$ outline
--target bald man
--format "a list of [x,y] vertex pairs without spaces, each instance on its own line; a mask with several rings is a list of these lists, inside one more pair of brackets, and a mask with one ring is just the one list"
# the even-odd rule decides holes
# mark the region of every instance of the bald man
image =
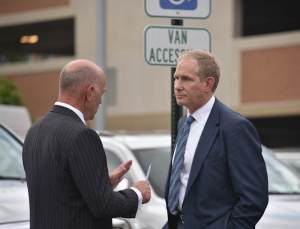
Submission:
[[146,181],[139,181],[130,189],[114,192],[113,188],[120,182],[123,176],[129,169],[131,165],[131,161],[122,164],[109,175],[107,165],[105,153],[100,139],[96,132],[86,126],[86,121],[93,119],[101,102],[102,96],[106,90],[106,77],[102,69],[95,64],[87,60],[75,60],[67,64],[62,70],[60,75],[58,100],[51,111],[44,117],[33,125],[28,132],[23,146],[23,162],[27,179],[30,207],[30,229],[87,229],[112,228],[112,217],[119,217],[131,218],[135,216],[140,205],[149,201],[151,195],[149,185]]

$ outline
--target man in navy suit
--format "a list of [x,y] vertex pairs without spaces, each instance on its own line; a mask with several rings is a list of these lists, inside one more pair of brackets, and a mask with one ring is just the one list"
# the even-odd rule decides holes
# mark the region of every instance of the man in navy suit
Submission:
[[108,172],[106,157],[102,143],[97,133],[86,126],[86,121],[94,118],[106,89],[106,77],[102,69],[95,64],[87,60],[74,60],[67,64],[63,69],[60,75],[58,100],[52,110],[30,128],[26,137],[23,149],[23,162],[26,174],[29,195],[30,209],[30,229],[112,229],[112,217],[121,217],[132,218],[136,216],[138,208],[141,204],[149,201],[151,196],[150,188],[147,181],[139,181],[131,188],[116,192],[112,189],[121,181],[122,177],[129,169],[131,165],[131,161],[124,163],[110,174]]
[[219,68],[213,56],[207,52],[198,50],[185,53],[179,57],[175,74],[174,91],[177,103],[187,108],[187,116],[182,118],[178,125],[179,129],[175,151],[173,152],[166,189],[166,198],[168,214],[168,222],[164,228],[177,229],[253,229],[263,214],[268,202],[268,184],[266,168],[257,131],[249,121],[223,104],[214,96],[214,92],[218,85],[220,74]]

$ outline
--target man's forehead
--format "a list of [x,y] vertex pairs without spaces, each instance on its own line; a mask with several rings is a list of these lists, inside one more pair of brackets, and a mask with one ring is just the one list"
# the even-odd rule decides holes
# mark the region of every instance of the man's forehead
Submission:
[[185,58],[183,59],[179,59],[178,64],[177,62],[176,70],[177,72],[182,71],[187,71],[192,70],[194,71],[196,66],[198,66],[198,64],[196,60],[192,58]]
[[194,58],[189,56],[186,56],[182,57],[178,59],[178,64],[176,65],[189,64],[197,64],[197,60]]

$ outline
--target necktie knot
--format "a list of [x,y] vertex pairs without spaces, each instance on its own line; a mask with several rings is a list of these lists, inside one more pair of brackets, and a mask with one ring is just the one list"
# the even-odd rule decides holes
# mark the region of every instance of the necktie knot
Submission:
[[186,122],[186,125],[190,126],[193,122],[195,120],[193,116],[191,115],[189,116],[188,117],[185,122]]

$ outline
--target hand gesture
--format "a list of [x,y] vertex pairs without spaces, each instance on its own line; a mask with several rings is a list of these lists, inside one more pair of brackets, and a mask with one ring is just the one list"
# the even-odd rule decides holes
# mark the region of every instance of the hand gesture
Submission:
[[113,188],[114,189],[120,182],[123,178],[123,176],[127,173],[130,168],[132,164],[132,160],[130,160],[128,161],[123,163],[111,172],[109,176],[110,177],[110,181]]

